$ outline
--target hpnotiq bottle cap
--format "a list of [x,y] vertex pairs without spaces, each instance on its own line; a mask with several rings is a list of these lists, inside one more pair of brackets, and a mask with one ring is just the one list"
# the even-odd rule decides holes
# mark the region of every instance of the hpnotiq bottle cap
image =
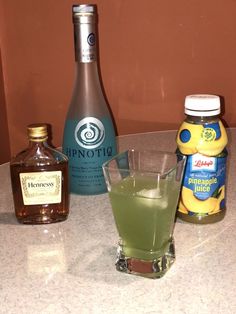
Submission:
[[220,114],[220,97],[215,95],[201,94],[198,94],[194,95],[188,95],[185,99],[185,114],[193,116],[214,116]]
[[47,131],[47,125],[45,124],[30,124],[32,125],[28,125],[27,129],[28,133],[28,138],[29,136],[30,140],[35,141],[33,140],[39,141],[37,140],[43,141],[47,139],[48,132]]
[[73,5],[72,8],[72,12],[75,13],[95,13],[96,11],[96,5],[90,5],[92,4],[86,5],[88,4],[84,4],[80,5]]

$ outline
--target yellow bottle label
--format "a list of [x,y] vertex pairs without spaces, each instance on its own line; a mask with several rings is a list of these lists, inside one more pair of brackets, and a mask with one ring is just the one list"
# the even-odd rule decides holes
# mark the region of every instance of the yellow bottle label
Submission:
[[62,171],[46,171],[44,172],[38,172],[20,173],[21,188],[23,199],[24,205],[35,205],[50,204],[61,203],[61,189]]

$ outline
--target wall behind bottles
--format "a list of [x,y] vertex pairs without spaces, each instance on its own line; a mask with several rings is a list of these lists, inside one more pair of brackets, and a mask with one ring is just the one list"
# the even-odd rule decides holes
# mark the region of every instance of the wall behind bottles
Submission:
[[[236,126],[236,112],[233,107],[236,102],[236,2],[231,0],[221,0],[191,1],[187,0],[171,1],[148,0],[144,1],[97,0],[99,16],[100,62],[105,90],[120,134],[172,129],[177,129],[183,117],[183,103],[185,95],[193,93],[213,93],[224,97],[225,111],[224,118],[228,126]],[[41,1],[23,0],[16,7],[16,1],[8,1],[0,0],[0,6],[3,17],[1,23],[0,34],[5,93],[11,153],[14,154],[26,145],[26,124],[43,121],[51,124],[53,131],[53,143],[57,146],[61,145],[64,121],[73,85],[74,67],[73,29],[71,19],[71,6],[75,1],[61,1],[53,0]]]
[[0,152],[0,164],[8,161],[10,157],[10,143],[8,129],[8,125],[6,107],[5,92],[4,87],[5,87],[4,83],[3,70],[2,64],[1,49],[1,42],[2,36],[1,31],[3,28],[3,13],[1,5],[0,7],[0,141],[1,145]]
[[10,143],[9,139],[8,128],[6,110],[5,95],[4,91],[3,74],[2,66],[1,61],[1,49],[0,52],[0,141],[1,145],[0,152],[0,164],[8,161],[10,157]]

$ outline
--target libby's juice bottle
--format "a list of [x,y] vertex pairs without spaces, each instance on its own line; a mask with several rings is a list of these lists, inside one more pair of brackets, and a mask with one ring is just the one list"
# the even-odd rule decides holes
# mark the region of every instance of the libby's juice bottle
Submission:
[[178,207],[178,217],[187,222],[202,224],[220,221],[224,217],[225,211],[225,193],[226,163],[227,155],[226,146],[228,141],[226,131],[219,117],[220,113],[220,97],[213,95],[190,95],[185,98],[185,110],[186,118],[179,128],[177,135],[177,143],[178,149],[182,154],[187,155],[187,161],[180,199]]

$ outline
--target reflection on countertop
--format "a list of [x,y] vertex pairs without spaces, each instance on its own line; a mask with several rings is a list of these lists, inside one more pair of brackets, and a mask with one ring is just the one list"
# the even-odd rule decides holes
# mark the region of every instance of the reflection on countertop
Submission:
[[[62,231],[56,230],[58,232],[51,232],[50,228],[44,227],[42,226],[41,234],[36,238],[33,239],[32,244],[27,244],[27,268],[28,274],[37,274],[42,276],[45,275],[47,280],[51,278],[54,274],[59,273],[64,273],[67,269],[65,252],[63,239],[62,235]],[[37,239],[41,240],[37,244]]]

